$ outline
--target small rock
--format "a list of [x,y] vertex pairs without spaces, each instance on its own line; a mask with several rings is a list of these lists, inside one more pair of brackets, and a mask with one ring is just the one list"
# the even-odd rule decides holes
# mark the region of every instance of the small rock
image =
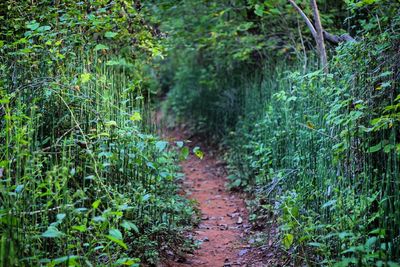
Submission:
[[206,215],[205,215],[201,217],[201,220],[209,220],[209,217]]
[[242,217],[239,216],[237,222],[237,224],[242,224],[243,221]]
[[232,265],[229,261],[229,259],[225,259],[225,261],[223,267],[231,267]]
[[239,251],[238,255],[241,257],[245,255],[248,251],[248,249],[243,249]]
[[166,254],[169,256],[173,256],[176,255],[172,252],[174,251],[168,250],[167,249]]
[[234,218],[240,215],[239,214],[239,213],[234,212],[234,213],[227,214],[229,217]]
[[228,229],[228,225],[226,224],[220,224],[218,225],[220,230],[224,230]]
[[209,238],[208,237],[204,237],[202,241],[205,242],[209,242]]
[[219,160],[215,162],[216,167],[217,166],[226,165],[225,162],[224,162],[220,160]]
[[211,228],[207,225],[203,224],[199,224],[198,228],[201,229],[207,229],[207,230]]

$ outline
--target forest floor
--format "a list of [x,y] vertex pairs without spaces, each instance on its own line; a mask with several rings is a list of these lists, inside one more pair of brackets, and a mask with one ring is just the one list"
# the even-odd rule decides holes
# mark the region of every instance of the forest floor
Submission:
[[[164,262],[162,266],[175,267],[200,266],[219,267],[248,266],[283,266],[275,263],[280,261],[271,251],[267,252],[265,249],[255,248],[251,245],[254,241],[254,234],[248,221],[248,214],[243,195],[231,191],[227,189],[226,185],[228,181],[224,162],[219,159],[219,153],[214,149],[205,145],[203,141],[193,140],[188,146],[200,146],[204,154],[204,159],[199,159],[194,155],[190,155],[188,159],[181,162],[182,171],[185,175],[182,186],[183,193],[189,198],[196,201],[201,214],[201,221],[190,236],[199,242],[199,248],[192,254],[186,255],[184,259],[180,259],[179,262],[172,260]],[[174,130],[164,130],[164,137],[172,141],[186,140],[190,133],[181,128],[177,128]],[[266,255],[268,259],[266,262]]]
[[[240,196],[227,190],[225,185],[227,182],[227,174],[224,167],[224,162],[217,159],[212,151],[202,148],[205,154],[202,160],[193,155],[181,163],[182,170],[185,175],[185,179],[182,186],[185,194],[189,198],[196,201],[201,214],[201,221],[193,233],[194,237],[200,244],[199,248],[192,255],[188,255],[184,263],[170,262],[168,266],[180,267],[183,266],[244,266],[242,258],[249,250],[250,246],[243,243],[246,233],[250,227],[248,223],[248,216],[244,201]],[[172,140],[185,140],[185,131],[178,129],[168,133],[168,138]],[[189,144],[197,145],[197,141]]]

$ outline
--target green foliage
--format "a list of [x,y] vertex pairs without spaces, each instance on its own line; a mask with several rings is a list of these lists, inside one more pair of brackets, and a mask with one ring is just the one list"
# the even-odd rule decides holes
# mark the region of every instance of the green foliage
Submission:
[[180,176],[176,167],[177,153],[167,148],[167,143],[152,134],[149,101],[156,84],[153,82],[151,62],[162,50],[152,29],[143,18],[143,14],[127,1],[106,1],[98,0],[89,2],[69,1],[5,1],[0,4],[0,149],[0,266],[137,266],[141,262],[155,264],[166,248],[185,248],[191,241],[185,241],[183,233],[191,225],[193,208],[189,202],[178,195],[176,181]]
[[[363,29],[364,41],[344,44],[336,49],[336,54],[332,61],[331,74],[326,75],[319,71],[308,71],[305,75],[295,71],[283,77],[273,73],[267,68],[267,73],[259,85],[252,95],[246,95],[243,117],[230,136],[228,160],[230,164],[233,180],[241,180],[234,185],[252,185],[247,189],[256,195],[256,203],[266,202],[267,204],[252,207],[261,221],[271,210],[277,215],[282,235],[282,243],[286,250],[290,248],[324,265],[329,265],[338,260],[335,266],[375,266],[397,265],[394,261],[399,259],[399,194],[395,188],[399,178],[399,142],[398,89],[396,59],[398,55],[397,47],[399,36],[388,32],[372,35],[371,31]],[[399,28],[399,19],[391,19],[390,28]],[[262,95],[262,90],[267,97],[260,100],[253,96]],[[278,65],[279,70],[286,68]]]
[[[293,255],[293,264],[299,267],[304,259],[311,265],[317,263],[323,266],[395,266],[400,257],[399,229],[400,215],[398,186],[399,180],[399,71],[398,66],[399,50],[399,2],[382,0],[378,1],[318,1],[323,26],[331,32],[341,34],[345,27],[358,41],[343,43],[334,48],[328,45],[330,56],[330,75],[316,69],[318,62],[314,59],[313,40],[298,14],[286,1],[183,1],[179,6],[170,1],[155,12],[164,20],[161,25],[169,35],[166,39],[168,58],[160,63],[163,88],[171,87],[168,96],[169,106],[180,119],[190,123],[196,131],[213,137],[228,148],[226,157],[229,165],[231,188],[243,188],[251,196],[252,222],[267,228],[278,224],[283,248]],[[296,1],[310,18],[312,13],[307,1]],[[184,14],[175,19],[169,14]]]

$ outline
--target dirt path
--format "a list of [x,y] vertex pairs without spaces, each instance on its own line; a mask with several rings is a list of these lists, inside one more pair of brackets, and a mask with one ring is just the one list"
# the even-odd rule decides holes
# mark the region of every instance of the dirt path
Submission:
[[[244,201],[237,195],[227,190],[225,185],[227,181],[226,172],[221,161],[217,160],[208,150],[204,149],[205,157],[201,160],[192,155],[185,161],[180,164],[186,177],[183,187],[188,197],[197,201],[202,215],[201,221],[194,233],[195,239],[200,241],[201,244],[199,249],[195,251],[193,255],[188,255],[185,263],[171,262],[167,265],[173,267],[196,266],[208,266],[212,267],[233,266],[245,266],[243,257],[249,250],[247,245],[242,242],[245,232],[249,227],[247,219],[247,214]],[[170,139],[183,140],[180,132],[169,134]]]

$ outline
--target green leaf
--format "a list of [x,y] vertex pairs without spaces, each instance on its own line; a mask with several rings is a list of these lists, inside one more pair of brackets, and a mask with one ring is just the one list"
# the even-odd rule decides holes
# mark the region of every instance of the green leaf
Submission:
[[92,207],[95,209],[97,209],[99,206],[101,202],[101,200],[99,199],[97,200],[96,201],[92,203]]
[[57,221],[62,221],[66,216],[66,214],[62,213],[56,215]]
[[28,25],[27,23],[27,28],[31,30],[32,31],[33,31],[39,28],[40,25],[41,24],[35,21],[31,21]]
[[113,38],[119,33],[113,32],[106,32],[104,36],[107,38]]
[[129,231],[130,230],[132,230],[136,232],[137,233],[139,233],[139,230],[137,226],[133,223],[129,221],[125,220],[121,223],[121,226],[125,229]]
[[[68,260],[69,264],[71,264],[76,262],[75,260],[81,257],[78,256],[72,255],[68,255],[70,256],[66,256],[54,259],[52,262],[53,263],[57,265],[63,263],[67,262]],[[73,265],[68,265],[71,266]]]
[[378,143],[378,144],[373,146],[368,149],[369,154],[370,153],[374,153],[380,151],[382,148],[382,142]]
[[157,141],[159,142],[155,142],[157,143],[155,144],[158,151],[161,152],[167,147],[168,143],[169,142],[163,141]]
[[308,245],[310,245],[310,246],[319,248],[323,247],[323,244],[318,242],[309,242]]
[[276,15],[281,15],[281,13],[279,9],[277,8],[273,8],[268,10],[271,14]]
[[50,226],[44,233],[43,232],[41,236],[47,238],[58,238],[64,236],[65,234],[60,231],[55,227],[54,226]]
[[123,236],[122,238],[122,233],[117,229],[113,228],[109,230],[109,235],[120,240],[122,240]]
[[95,216],[97,217],[93,217],[92,220],[95,222],[105,222],[106,220],[107,219],[101,216]]
[[355,264],[357,263],[357,259],[355,258],[344,258],[339,262],[336,263],[332,266],[337,267],[346,267],[351,265],[349,264]]
[[189,148],[185,146],[185,148],[184,146],[181,150],[180,156],[181,160],[184,160],[188,158],[189,154]]
[[333,199],[334,200],[331,200],[327,202],[322,205],[322,209],[333,206],[336,204],[337,200]]
[[112,121],[114,120],[110,121],[109,121],[105,123],[105,126],[108,127],[117,127],[117,125],[116,121]]
[[133,267],[139,266],[138,263],[140,263],[140,259],[138,258],[122,258],[118,259],[115,263],[116,267],[117,266],[125,265]]
[[199,147],[195,147],[193,150],[193,151],[198,158],[203,159],[204,155],[205,154],[201,151]]
[[76,230],[83,233],[84,232],[88,229],[87,228],[85,225],[75,225],[71,227],[73,228],[71,229]]
[[240,180],[242,179],[237,179],[233,182],[232,182],[230,186],[233,187],[239,187],[240,186],[242,181]]
[[141,114],[138,112],[134,112],[134,113],[130,118],[131,121],[141,121],[142,119]]
[[126,244],[121,240],[114,237],[110,235],[106,235],[106,239],[107,238],[111,241],[119,245],[125,249],[127,250],[128,248]]
[[145,194],[142,198],[142,199],[144,202],[149,200],[151,196],[150,194]]
[[39,32],[43,32],[51,30],[51,27],[49,26],[42,26],[38,28],[37,31]]
[[376,228],[378,229],[375,229],[369,232],[369,234],[375,234],[381,237],[384,237],[386,232],[386,230],[381,228]]
[[254,13],[259,16],[262,17],[264,14],[264,7],[261,5],[257,4],[255,5],[255,9]]
[[81,83],[86,83],[90,81],[91,75],[90,73],[82,73],[80,76]]
[[289,249],[293,243],[294,237],[292,234],[285,234],[283,240],[283,244],[286,249]]
[[349,232],[340,232],[338,235],[338,237],[342,240],[346,238],[346,237],[350,237],[354,236],[354,234]]
[[365,244],[367,248],[372,248],[372,246],[376,243],[377,239],[378,238],[374,236],[372,237],[371,237],[367,240]]
[[108,46],[101,44],[97,44],[94,49],[94,51],[103,50],[107,50],[110,48]]

